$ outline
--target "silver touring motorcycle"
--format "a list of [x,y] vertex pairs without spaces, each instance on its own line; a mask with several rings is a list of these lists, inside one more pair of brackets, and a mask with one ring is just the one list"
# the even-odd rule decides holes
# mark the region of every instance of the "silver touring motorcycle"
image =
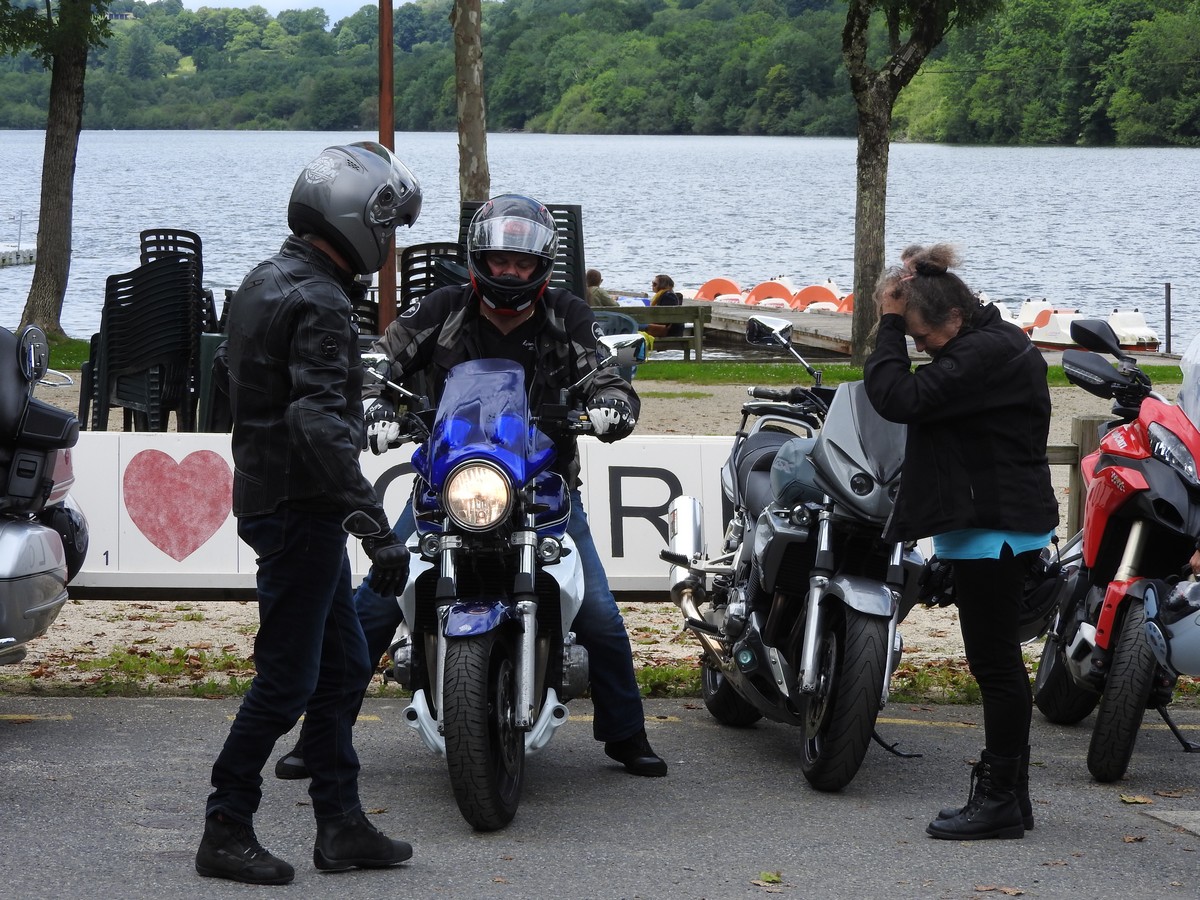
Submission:
[[70,449],[77,443],[79,427],[76,415],[32,397],[34,387],[48,372],[49,347],[43,330],[30,325],[18,336],[0,327],[0,665],[18,663],[26,656],[26,643],[46,632],[68,599],[66,584],[78,573],[86,555],[88,539],[87,522],[68,492],[74,481]]
[[815,380],[813,388],[751,388],[729,457],[721,472],[722,491],[731,514],[715,553],[706,556],[699,499],[682,496],[669,509],[670,549],[660,555],[671,564],[671,595],[703,648],[702,691],[707,710],[722,724],[743,728],[763,717],[801,728],[803,773],[817,790],[838,791],[852,781],[864,758],[904,645],[897,627],[916,601],[926,561],[912,544],[885,541],[882,535],[896,496],[905,443],[905,427],[882,419],[869,403],[861,382],[845,383],[832,390],[820,385],[820,375],[790,345],[791,322],[753,315],[746,326],[748,343],[787,349]]

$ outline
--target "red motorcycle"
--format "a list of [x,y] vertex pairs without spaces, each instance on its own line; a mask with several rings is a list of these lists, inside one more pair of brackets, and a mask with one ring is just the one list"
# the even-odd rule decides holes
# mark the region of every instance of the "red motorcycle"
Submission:
[[[1080,461],[1086,488],[1081,562],[1069,577],[1043,650],[1034,688],[1035,703],[1048,720],[1061,724],[1075,724],[1096,708],[1096,717],[1087,758],[1088,770],[1099,783],[1117,780],[1125,774],[1145,711],[1155,708],[1188,752],[1200,749],[1185,739],[1166,710],[1178,678],[1158,663],[1146,634],[1146,602],[1164,579],[1178,575],[1200,537],[1200,487],[1196,460],[1200,458],[1200,431],[1184,409],[1155,392],[1134,358],[1123,352],[1111,327],[1102,320],[1082,320],[1071,323],[1071,338],[1085,350],[1064,350],[1062,366],[1069,381],[1095,395],[1113,400],[1114,420],[1107,423],[1098,449]],[[1116,358],[1116,368],[1100,353]]]

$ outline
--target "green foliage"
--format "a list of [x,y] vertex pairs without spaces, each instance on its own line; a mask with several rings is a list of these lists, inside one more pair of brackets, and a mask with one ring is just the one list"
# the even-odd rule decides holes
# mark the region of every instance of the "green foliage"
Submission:
[[[839,0],[489,0],[483,3],[484,69],[490,129],[573,133],[854,135],[858,120],[841,49],[848,5]],[[893,134],[907,140],[1017,144],[1198,144],[1200,133],[1200,5],[1188,0],[1020,0],[987,15],[993,0],[947,0],[938,8],[954,11],[958,22],[896,102]],[[262,7],[184,9],[180,0],[62,0],[91,10],[85,128],[366,129],[376,125],[378,8],[370,3],[332,25],[321,7],[284,10],[274,18]],[[402,130],[453,130],[456,126],[453,37],[449,20],[452,0],[417,0],[394,8],[396,125]],[[44,128],[48,100],[50,39],[41,5],[23,0],[0,1],[0,128]],[[897,38],[903,43],[915,5],[869,0],[871,65],[881,65],[893,50],[887,15],[894,12]],[[135,16],[107,23],[107,11]]]

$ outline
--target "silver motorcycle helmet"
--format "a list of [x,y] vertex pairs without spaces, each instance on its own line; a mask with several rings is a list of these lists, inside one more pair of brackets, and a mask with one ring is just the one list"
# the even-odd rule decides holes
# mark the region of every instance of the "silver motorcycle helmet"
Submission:
[[1200,582],[1183,581],[1168,590],[1165,584],[1156,583],[1154,589],[1148,589],[1145,594],[1146,633],[1153,652],[1159,663],[1173,675],[1200,675]]
[[[552,275],[558,247],[557,225],[548,209],[539,201],[517,194],[505,194],[490,199],[477,210],[468,228],[466,246],[470,278],[476,292],[489,307],[501,314],[515,314],[524,310],[541,296]],[[493,276],[487,262],[488,252],[523,253],[535,258],[536,265],[528,280],[504,275]]]
[[355,274],[365,275],[379,271],[386,261],[390,241],[398,225],[411,226],[418,218],[422,201],[422,192],[418,180],[392,152],[377,142],[366,141],[328,147],[302,171],[294,186],[288,206],[288,226],[296,235],[314,234],[328,241],[345,259]]

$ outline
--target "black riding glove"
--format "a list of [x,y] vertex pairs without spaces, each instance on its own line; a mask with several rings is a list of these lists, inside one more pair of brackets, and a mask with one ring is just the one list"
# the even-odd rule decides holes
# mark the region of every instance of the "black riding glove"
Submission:
[[344,529],[349,533],[360,538],[364,550],[372,562],[369,583],[373,590],[384,596],[397,594],[406,584],[409,571],[409,552],[403,542],[393,532],[381,507],[353,511],[343,522]]

